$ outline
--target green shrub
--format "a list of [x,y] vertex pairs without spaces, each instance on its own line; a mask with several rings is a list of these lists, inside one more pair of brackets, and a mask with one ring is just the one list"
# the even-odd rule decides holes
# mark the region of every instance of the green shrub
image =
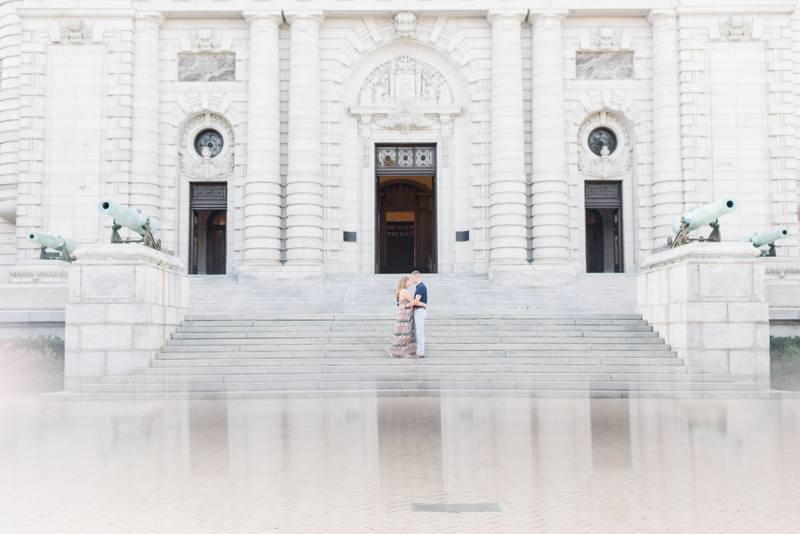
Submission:
[[771,337],[770,354],[771,358],[771,385],[772,389],[784,389],[800,391],[800,337],[796,336],[794,337]]
[[40,393],[59,390],[63,387],[64,357],[65,348],[63,339],[53,336],[40,336],[36,337],[5,339],[0,338],[0,392],[29,393]]

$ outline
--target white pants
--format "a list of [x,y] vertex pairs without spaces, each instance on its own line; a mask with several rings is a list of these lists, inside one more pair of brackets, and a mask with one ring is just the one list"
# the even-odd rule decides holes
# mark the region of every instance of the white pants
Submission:
[[423,308],[415,308],[413,313],[414,319],[414,324],[417,348],[416,349],[416,354],[420,356],[425,355],[424,344],[425,343],[424,328],[425,319],[427,314],[427,310]]

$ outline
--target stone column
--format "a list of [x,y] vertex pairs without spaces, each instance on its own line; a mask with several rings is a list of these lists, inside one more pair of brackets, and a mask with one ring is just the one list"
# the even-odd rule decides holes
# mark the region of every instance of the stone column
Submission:
[[286,267],[323,267],[322,245],[323,241],[323,189],[321,181],[321,96],[319,34],[322,15],[303,14],[286,17],[291,27],[289,89],[287,202]]
[[554,283],[567,283],[574,280],[574,267],[569,263],[568,192],[565,155],[563,51],[561,28],[564,17],[558,14],[531,15],[533,56],[532,65],[532,116],[533,128],[532,151],[532,187],[533,267],[556,272]]
[[280,121],[279,27],[282,21],[281,16],[249,15],[246,19],[250,25],[250,49],[248,131],[247,170],[245,197],[245,245],[243,270],[268,266],[280,266],[281,232]]
[[527,203],[526,180],[524,165],[524,120],[522,77],[521,24],[525,17],[517,14],[496,14],[490,13],[487,18],[492,27],[492,61],[491,82],[492,86],[491,129],[490,222],[490,270],[529,270],[527,259]]
[[18,173],[19,106],[20,64],[22,33],[20,17],[16,14],[16,9],[22,6],[22,0],[0,0],[0,60],[2,67],[0,86],[0,218],[13,224],[16,220]]
[[136,13],[135,23],[132,92],[133,97],[131,157],[131,170],[128,200],[127,204],[133,208],[141,207],[143,213],[156,219],[160,219],[161,211],[161,192],[159,168],[159,32],[165,18],[160,12]]
[[770,360],[769,313],[765,288],[765,264],[759,257],[760,252],[749,243],[724,242],[720,243],[692,243],[652,255],[640,263],[641,270],[637,280],[637,309],[641,314],[688,365],[697,366],[707,373],[731,375],[737,380],[769,386],[770,372]]
[[671,222],[674,217],[684,211],[684,199],[681,148],[679,57],[677,15],[672,11],[650,11],[646,18],[652,24],[653,44],[653,174],[652,196],[653,238],[652,250],[664,249],[667,244],[667,238],[674,235],[671,229]]

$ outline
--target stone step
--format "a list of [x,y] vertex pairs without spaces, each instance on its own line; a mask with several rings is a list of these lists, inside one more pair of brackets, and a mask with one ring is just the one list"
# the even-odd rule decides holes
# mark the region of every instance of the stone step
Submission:
[[521,373],[510,378],[506,373],[489,373],[485,372],[465,373],[415,373],[411,376],[404,376],[402,372],[360,374],[342,373],[287,373],[270,375],[237,374],[215,375],[200,374],[107,376],[102,379],[104,384],[217,383],[239,383],[243,382],[270,383],[321,381],[363,382],[367,381],[386,382],[440,382],[444,381],[465,382],[519,382],[544,383],[565,381],[576,382],[685,382],[733,382],[729,374],[682,374],[656,373],[652,374],[638,373]]
[[[232,344],[244,345],[263,345],[268,342],[270,346],[305,346],[324,343],[330,345],[355,345],[359,346],[392,343],[389,335],[351,336],[332,336],[321,333],[309,332],[302,337],[303,344],[298,344],[298,336],[284,336],[250,335],[246,336],[234,335],[209,334],[201,336],[194,334],[174,334],[173,339],[169,340],[169,346],[228,346]],[[664,340],[657,337],[642,338],[620,337],[595,337],[569,336],[545,337],[497,334],[493,335],[453,337],[435,336],[426,334],[426,346],[452,345],[454,350],[467,345],[471,347],[476,344],[488,347],[492,345],[527,345],[533,348],[539,345],[566,346],[571,347],[578,344],[583,348],[587,344],[617,344],[646,346],[664,344]]]
[[[660,350],[596,350],[591,352],[584,350],[539,350],[510,350],[430,351],[426,351],[428,357],[447,359],[458,358],[481,358],[485,359],[510,357],[517,358],[547,357],[554,358],[628,358],[632,359],[647,358],[676,358],[676,353],[664,348]],[[385,348],[381,350],[352,350],[346,351],[320,350],[281,350],[269,351],[263,350],[241,351],[234,347],[228,347],[217,350],[197,350],[190,347],[178,347],[171,350],[162,350],[157,357],[174,359],[183,358],[288,358],[365,358],[388,357]]]
[[306,365],[334,366],[338,365],[349,366],[393,365],[411,367],[424,364],[432,367],[439,365],[503,365],[514,366],[519,365],[598,366],[602,365],[649,366],[684,366],[683,360],[676,357],[674,353],[660,353],[656,356],[641,356],[623,352],[624,356],[585,356],[556,356],[502,357],[489,360],[484,357],[465,357],[460,355],[459,358],[392,359],[385,355],[378,357],[371,355],[353,358],[316,356],[301,357],[297,355],[288,357],[277,354],[270,357],[259,355],[248,356],[248,353],[234,353],[229,357],[198,357],[190,353],[160,354],[152,363],[153,367],[224,366],[235,366],[260,367]]
[[[582,331],[558,332],[559,336],[554,336],[555,332],[547,332],[550,336],[536,336],[527,331],[470,331],[468,337],[450,338],[445,336],[457,334],[440,329],[434,330],[426,328],[426,339],[442,343],[454,343],[465,342],[469,339],[479,339],[483,342],[500,342],[504,339],[511,339],[519,343],[556,342],[591,338],[591,342],[606,342],[637,343],[643,340],[651,340],[656,344],[657,332],[586,332]],[[331,339],[335,342],[363,341],[380,342],[387,340],[387,331],[351,332],[342,332],[307,330],[300,335],[296,332],[269,331],[211,332],[176,332],[171,335],[172,340],[239,340],[243,342],[250,340],[269,339],[279,343],[287,340],[319,338]]]
[[[623,337],[634,337],[641,334],[657,337],[657,333],[648,325],[629,326],[541,325],[502,325],[443,326],[426,323],[426,332],[435,335],[441,333],[472,332],[504,332],[510,335],[514,335],[518,332],[525,334],[535,332],[557,332],[561,335],[583,335],[587,337],[594,336],[600,337],[608,335]],[[291,326],[281,325],[259,326],[180,326],[175,333],[209,333],[280,333],[290,336],[304,335],[309,332],[328,332],[346,335],[368,335],[378,332],[384,335],[387,331],[387,325],[391,329],[391,322],[384,325],[343,325]]]
[[[463,353],[483,351],[490,352],[518,352],[526,354],[540,352],[556,352],[597,351],[601,352],[620,351],[642,352],[649,351],[670,351],[670,347],[664,344],[663,340],[657,339],[660,343],[549,343],[528,344],[524,343],[472,343],[465,345],[463,349],[455,349],[452,343],[425,343],[426,356],[430,353],[442,354],[451,353],[455,356]],[[199,346],[205,352],[339,352],[343,353],[369,351],[386,351],[390,344],[389,342],[377,343],[339,343],[343,346],[337,351],[337,344],[332,343],[318,344],[297,343],[298,340],[288,340],[296,343],[276,344],[263,344],[263,340],[250,340],[258,342],[253,344],[238,343],[234,344],[213,344],[208,340],[194,343],[198,340],[175,340],[162,348],[161,353],[186,352],[197,351]],[[178,341],[184,344],[174,344]]]
[[136,369],[134,375],[171,375],[192,374],[214,375],[243,374],[264,375],[290,373],[351,373],[356,372],[364,374],[390,372],[414,372],[419,369],[429,372],[442,373],[455,372],[510,373],[583,373],[587,372],[600,373],[646,373],[689,374],[703,372],[699,366],[668,365],[607,365],[587,364],[560,365],[531,363],[513,364],[478,363],[471,364],[440,362],[436,364],[427,358],[423,360],[410,360],[416,363],[409,365],[394,365],[395,359],[382,364],[364,364],[359,361],[347,362],[328,361],[317,365],[310,365],[300,362],[293,364],[268,362],[262,365],[242,365],[222,364],[215,362],[209,365],[207,360],[186,360],[177,365],[169,360],[170,365]]
[[557,390],[598,391],[602,390],[625,391],[756,391],[760,388],[756,384],[727,382],[678,382],[674,381],[650,382],[582,382],[578,381],[546,382],[505,380],[485,381],[432,381],[428,382],[414,381],[405,382],[395,380],[377,381],[339,381],[327,380],[323,381],[289,382],[241,382],[223,383],[205,382],[142,384],[84,384],[81,388],[81,392],[88,393],[113,392],[158,393],[180,392],[259,391],[300,390],[304,391],[323,390],[377,390],[386,389],[411,391],[444,389],[468,391],[487,389],[508,389],[533,391],[544,390]]
[[[387,325],[392,326],[395,322],[394,318],[386,318],[380,319],[373,316],[356,319],[341,315],[338,320],[334,318],[302,317],[260,319],[260,318],[234,317],[223,319],[213,316],[205,318],[194,316],[188,316],[182,326],[196,327],[219,326],[272,326],[276,325],[289,326],[331,326],[335,325],[352,326],[362,326],[366,320],[372,326]],[[462,326],[506,324],[510,326],[544,325],[607,326],[647,326],[646,322],[639,318],[614,319],[568,318],[507,319],[499,323],[497,319],[473,319],[431,318],[426,320],[426,326]]]

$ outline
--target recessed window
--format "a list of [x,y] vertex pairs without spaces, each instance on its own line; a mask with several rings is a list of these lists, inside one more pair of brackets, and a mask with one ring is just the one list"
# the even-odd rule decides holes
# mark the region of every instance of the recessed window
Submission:
[[605,145],[608,149],[608,155],[614,152],[617,146],[617,139],[614,133],[610,129],[603,127],[594,129],[589,135],[588,140],[588,145],[591,151],[598,156],[602,156],[602,150]]
[[195,139],[195,148],[198,155],[203,156],[203,149],[207,147],[210,151],[210,157],[215,157],[221,152],[224,142],[222,135],[217,131],[212,129],[207,129],[198,134]]

